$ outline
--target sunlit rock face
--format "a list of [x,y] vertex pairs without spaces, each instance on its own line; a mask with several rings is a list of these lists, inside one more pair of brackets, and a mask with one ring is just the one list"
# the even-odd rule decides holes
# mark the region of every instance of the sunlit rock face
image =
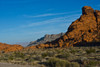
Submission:
[[36,47],[39,48],[45,48],[50,47],[48,48],[57,47],[63,47],[78,46],[82,46],[91,45],[89,46],[95,45],[99,45],[100,43],[100,11],[99,10],[95,10],[92,8],[88,6],[84,6],[82,9],[82,14],[79,19],[78,19],[73,22],[72,23],[69,27],[67,32],[66,33],[66,34],[59,38],[51,42],[48,42],[44,44],[37,45]]
[[[27,47],[25,48],[19,45],[10,45],[2,43],[0,43],[0,51],[2,51],[7,52],[20,50],[25,49],[30,49],[45,48],[55,48],[59,47],[61,48],[73,46],[96,46],[94,45],[100,46],[100,11],[98,10],[92,10],[94,9],[88,6],[84,6],[82,9],[82,14],[79,19],[78,19],[73,22],[72,23],[69,27],[67,32],[62,36],[61,37],[56,39],[56,40],[49,42],[47,42],[43,44],[41,44],[34,46]],[[47,35],[46,37],[48,37]]]
[[3,52],[7,53],[5,52],[10,52],[22,50],[24,48],[20,45],[11,45],[4,43],[0,43],[0,50],[1,54]]
[[98,32],[98,36],[97,36],[99,43],[100,41],[100,11],[99,10],[95,10],[95,12],[97,24],[98,28],[97,26]]

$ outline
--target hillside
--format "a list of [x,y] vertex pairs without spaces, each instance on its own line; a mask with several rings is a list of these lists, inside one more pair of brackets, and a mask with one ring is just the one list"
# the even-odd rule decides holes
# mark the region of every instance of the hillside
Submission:
[[[39,43],[33,46],[24,47],[23,47],[19,45],[13,45],[2,43],[0,43],[0,66],[3,67],[12,67],[10,66],[17,67],[23,67],[24,64],[26,67],[31,67],[29,66],[36,67],[99,67],[100,65],[100,11],[98,10],[92,10],[94,9],[88,6],[84,6],[82,9],[82,14],[79,19],[75,20],[69,27],[67,32],[64,34],[50,35],[46,35],[43,37],[32,43],[32,46],[34,42],[35,43]],[[44,49],[45,48],[51,48],[49,49]],[[85,46],[90,46],[88,47],[83,47]],[[94,47],[89,47],[91,46],[96,46]],[[57,39],[55,38],[58,37]],[[41,49],[42,47],[43,49]],[[44,44],[41,44],[42,43]],[[79,47],[80,46],[82,47]],[[68,48],[69,47],[71,48]]]
[[84,6],[82,9],[82,14],[79,19],[78,19],[73,22],[72,23],[69,27],[67,32],[61,37],[51,42],[48,42],[44,44],[41,44],[39,45],[33,47],[36,48],[34,47],[38,48],[44,48],[59,47],[63,47],[78,46],[95,46],[95,45],[99,46],[100,44],[100,12],[99,10],[95,10],[92,8],[88,6]]
[[0,43],[0,52],[3,53],[7,52],[16,51],[23,49],[24,48],[20,45],[11,45],[4,43]]
[[64,35],[64,33],[60,33],[58,34],[50,34],[52,35],[47,34],[43,37],[35,41],[29,42],[31,43],[27,46],[31,46],[41,44],[48,42],[49,42],[53,41],[60,37]]
[[[45,37],[41,38],[34,42],[30,42],[32,43],[29,45],[30,46],[23,49],[25,49],[30,48],[28,49],[33,48],[31,49],[38,48],[52,48],[63,47],[78,46],[100,46],[100,11],[98,10],[92,10],[94,9],[88,6],[84,6],[82,9],[82,14],[79,19],[78,19],[73,22],[72,23],[69,27],[67,32],[63,35],[61,32],[61,34],[53,35],[45,35]],[[1,51],[7,52],[19,50],[20,50],[24,48],[22,46],[18,45],[12,45],[1,43],[0,44],[0,51],[3,52]],[[32,46],[30,45],[34,45],[35,43],[35,46]],[[41,44],[42,43],[44,44]]]

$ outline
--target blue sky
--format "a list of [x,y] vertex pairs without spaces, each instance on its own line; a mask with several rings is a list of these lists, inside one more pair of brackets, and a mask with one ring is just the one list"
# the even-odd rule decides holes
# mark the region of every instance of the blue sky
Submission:
[[100,10],[100,0],[0,0],[0,42],[6,43],[13,44],[17,42],[28,42],[33,41],[39,38],[44,36],[46,34],[56,34],[62,32],[66,32],[68,27],[72,22],[73,21],[80,17],[81,13],[81,8],[84,6],[90,6],[95,9]]

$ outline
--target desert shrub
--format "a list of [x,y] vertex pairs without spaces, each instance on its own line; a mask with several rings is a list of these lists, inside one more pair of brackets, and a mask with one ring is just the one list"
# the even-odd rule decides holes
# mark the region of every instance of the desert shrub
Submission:
[[14,57],[18,57],[23,58],[25,57],[25,54],[20,52],[14,52]]
[[99,66],[100,65],[100,61],[92,60],[90,60],[87,64],[86,66],[88,67],[95,66]]
[[80,67],[80,65],[76,62],[72,62],[70,65],[70,67]]
[[51,57],[52,57],[56,54],[54,52],[50,51],[49,53],[48,51],[48,56]]
[[50,67],[69,67],[70,66],[70,62],[69,62],[66,60],[64,60],[56,58],[51,58],[47,61],[47,65]]
[[56,57],[61,58],[68,59],[70,55],[69,53],[63,53],[61,54],[56,56]]
[[58,54],[62,52],[60,49],[55,49],[55,50]]
[[42,58],[44,58],[48,56],[48,53],[46,52],[41,54],[42,56]]
[[6,61],[8,60],[8,57],[0,57],[0,61],[3,61],[1,60]]
[[[12,52],[8,53],[4,53],[0,54],[0,62],[6,62],[18,64],[27,64],[32,65],[36,64],[41,65],[43,64],[44,65],[46,61],[46,65],[48,65],[50,67],[79,67],[81,65],[85,67],[100,66],[99,58],[100,58],[99,54],[100,50],[100,47],[91,47],[93,48],[87,47],[83,47],[77,48],[79,47],[74,47],[72,48],[67,48],[67,49],[65,48],[61,49],[57,48],[45,49],[40,49],[27,51],[27,50]],[[56,58],[51,58],[54,57]],[[95,53],[96,51],[96,55]],[[72,62],[69,62],[70,61]]]
[[71,49],[71,51],[70,52],[74,54],[79,51],[76,49]]
[[91,48],[89,49],[87,49],[86,52],[88,54],[97,52],[96,51],[96,50]]
[[81,57],[74,60],[74,61],[79,63],[80,64],[86,65],[88,62],[89,61],[87,57]]
[[34,62],[34,59],[32,58],[28,58],[24,60],[27,62]]
[[8,59],[9,60],[13,60],[15,58],[13,56],[9,56]]
[[81,57],[80,59],[80,63],[86,65],[88,62],[89,61],[87,57]]
[[39,56],[35,56],[34,59],[35,60],[41,61],[42,59],[42,57],[38,55]]
[[74,50],[69,51],[74,54],[77,52]]

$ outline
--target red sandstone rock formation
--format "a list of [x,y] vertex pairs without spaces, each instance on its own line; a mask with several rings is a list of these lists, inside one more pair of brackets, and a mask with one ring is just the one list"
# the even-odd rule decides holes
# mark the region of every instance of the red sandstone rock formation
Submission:
[[72,23],[69,27],[67,32],[66,33],[66,34],[59,38],[51,42],[48,42],[44,44],[37,45],[36,47],[38,48],[42,48],[55,47],[68,47],[77,45],[81,46],[79,45],[83,45],[83,46],[87,44],[85,43],[100,42],[100,11],[98,10],[92,10],[94,9],[88,6],[84,6],[82,9],[82,14],[79,19],[78,19],[73,22]]
[[6,52],[8,52],[15,51],[23,49],[24,48],[20,45],[11,45],[3,43],[0,43],[0,51],[3,52],[1,51]]
[[[91,46],[93,42],[97,43],[99,42],[98,46],[99,44],[100,46],[100,11],[98,10],[92,10],[94,9],[88,6],[84,6],[82,9],[82,14],[79,19],[78,19],[73,22],[72,23],[69,27],[67,32],[61,37],[51,42],[47,42],[47,43],[34,46],[24,48],[26,49],[30,49],[43,48],[50,48],[63,47],[67,47],[74,46],[79,45],[77,46],[83,45],[83,46],[88,44],[86,43],[92,43],[90,44]],[[19,45],[11,45],[0,43],[0,51],[10,52],[11,51],[15,51],[23,49],[23,47]]]

